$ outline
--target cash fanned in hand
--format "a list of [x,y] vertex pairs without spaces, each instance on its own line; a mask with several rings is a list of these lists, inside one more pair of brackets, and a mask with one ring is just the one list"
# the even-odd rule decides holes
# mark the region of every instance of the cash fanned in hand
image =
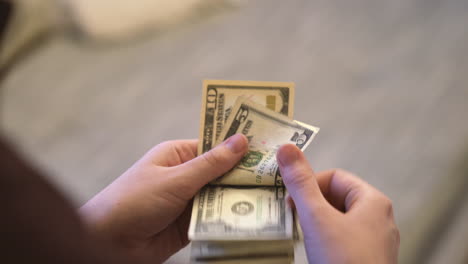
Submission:
[[243,133],[249,139],[249,150],[237,166],[202,189],[194,199],[189,233],[189,237],[192,241],[192,263],[292,263],[294,259],[294,239],[297,228],[294,224],[292,211],[285,199],[286,193],[276,160],[276,152],[281,145],[289,143],[294,144],[304,151],[318,132],[319,128],[292,120],[294,101],[294,84],[279,82],[225,81],[204,81],[198,154],[204,153],[236,133]]

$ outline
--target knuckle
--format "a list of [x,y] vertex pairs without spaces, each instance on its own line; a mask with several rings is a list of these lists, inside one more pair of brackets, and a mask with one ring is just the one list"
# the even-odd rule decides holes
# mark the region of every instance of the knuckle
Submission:
[[287,185],[302,186],[304,186],[306,182],[307,182],[309,177],[312,177],[312,175],[309,175],[308,171],[306,169],[302,168],[295,168],[288,170],[282,175],[284,183]]
[[383,195],[381,196],[384,196],[380,199],[382,199],[382,206],[389,212],[393,213],[393,203],[387,196]]
[[215,167],[220,165],[218,164],[222,164],[224,161],[221,155],[217,155],[219,154],[215,151],[210,151],[206,152],[201,156],[205,163],[212,167]]
[[379,192],[378,197],[379,195],[379,200],[381,208],[383,209],[386,214],[385,215],[387,218],[392,219],[394,218],[393,208],[393,204],[392,200],[383,194]]
[[389,244],[394,246],[399,247],[401,238],[400,236],[400,232],[397,226],[394,221],[391,221],[388,226],[386,230],[387,230],[386,234],[386,238],[389,243]]
[[173,144],[173,141],[164,141],[154,146],[150,149],[144,154],[143,159],[148,159],[152,161],[155,157],[157,157],[161,155],[160,153],[166,151],[171,148],[172,148]]
[[401,237],[400,232],[397,226],[395,224],[392,229],[392,232],[394,240],[397,246],[401,245],[400,244]]
[[164,149],[171,148],[173,144],[173,141],[164,141],[160,143],[154,147],[154,149],[159,150]]

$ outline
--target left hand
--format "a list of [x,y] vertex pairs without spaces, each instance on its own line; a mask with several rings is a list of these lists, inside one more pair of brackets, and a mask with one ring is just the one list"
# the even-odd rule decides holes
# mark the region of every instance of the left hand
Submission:
[[90,200],[80,209],[80,213],[84,216],[92,230],[109,239],[128,252],[138,258],[150,259],[155,263],[162,262],[188,244],[187,232],[190,219],[191,209],[190,202],[199,189],[235,166],[247,151],[248,145],[246,137],[238,133],[211,150],[197,157],[197,140],[186,140],[170,141],[159,144],[151,150],[140,160],[121,176]]

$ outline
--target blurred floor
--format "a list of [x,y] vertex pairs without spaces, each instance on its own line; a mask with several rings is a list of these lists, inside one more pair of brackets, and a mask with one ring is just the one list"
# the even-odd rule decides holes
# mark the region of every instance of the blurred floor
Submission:
[[[119,175],[152,146],[164,140],[197,137],[202,80],[206,78],[287,81],[296,81],[296,119],[321,127],[321,132],[305,153],[317,170],[333,167],[341,167],[353,171],[393,198],[396,217],[402,232],[401,263],[424,263],[430,260],[456,260],[462,263],[467,247],[457,242],[456,234],[467,234],[467,213],[457,213],[466,201],[468,146],[468,87],[468,16],[468,2],[463,0],[435,1],[412,0],[380,1],[361,0],[355,1],[259,0],[248,3],[243,8],[190,25],[132,44],[97,49],[89,46],[81,46],[62,36],[55,37],[16,66],[3,83],[2,127],[30,157],[51,174],[52,178],[80,205]],[[184,250],[168,263],[186,263],[189,250]],[[306,263],[303,254],[299,249],[296,263]],[[448,228],[452,224],[457,227],[455,231]],[[443,248],[451,243],[457,247]]]

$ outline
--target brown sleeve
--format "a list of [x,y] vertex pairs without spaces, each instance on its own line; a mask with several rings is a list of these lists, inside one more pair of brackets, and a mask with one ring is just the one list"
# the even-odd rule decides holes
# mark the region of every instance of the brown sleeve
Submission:
[[[11,2],[9,1],[4,0],[0,0],[0,44],[3,39],[4,33],[5,32],[13,10],[13,6]],[[1,49],[1,44],[0,47]]]
[[125,263],[137,263],[129,258],[105,243],[99,242],[88,233],[71,204],[50,184],[35,170],[14,153],[11,148],[0,137],[0,259],[0,263],[81,263],[85,264],[96,263],[110,263],[114,264]]

